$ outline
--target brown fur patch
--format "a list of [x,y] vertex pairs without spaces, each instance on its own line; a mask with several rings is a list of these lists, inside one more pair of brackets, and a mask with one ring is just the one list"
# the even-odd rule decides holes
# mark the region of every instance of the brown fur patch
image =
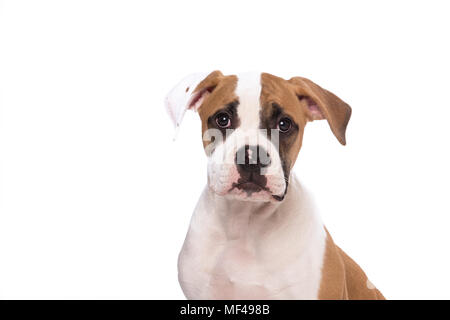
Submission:
[[302,144],[303,132],[307,122],[315,120],[315,116],[311,114],[308,105],[312,102],[317,105],[320,111],[328,122],[332,131],[338,140],[345,145],[346,141],[345,136],[345,131],[351,115],[351,108],[334,94],[322,88],[313,82],[305,78],[295,77],[288,80],[266,73],[262,73],[261,78],[262,91],[261,93],[262,119],[268,119],[273,108],[274,103],[278,105],[282,108],[284,114],[288,115],[298,125],[298,132],[295,138],[291,137],[288,139],[280,137],[280,155],[285,162],[286,169],[290,170],[295,162]]
[[348,299],[352,300],[356,299],[363,300],[383,300],[385,299],[381,292],[368,282],[368,278],[364,272],[355,261],[350,258],[346,253],[335,244],[327,231],[327,235],[324,262],[322,270],[322,278],[319,293],[319,299],[330,300]]
[[[234,101],[238,100],[235,94],[235,90],[238,78],[234,75],[225,76],[219,71],[215,71],[210,74],[201,82],[198,85],[194,91],[194,93],[198,93],[203,90],[207,90],[211,93],[205,98],[198,111],[202,124],[202,136],[208,128],[208,118],[227,105]],[[204,148],[211,142],[209,141],[203,141]]]
[[[332,93],[322,88],[310,80],[302,77],[294,77],[287,81],[292,85],[292,87],[298,97],[305,97],[315,102],[329,124],[333,133],[341,144],[345,145],[346,141],[345,134],[347,125],[351,115],[351,107]],[[311,121],[315,118],[308,113],[307,99],[303,99],[308,116],[308,120]]]
[[[279,105],[283,109],[283,114],[289,116],[295,123],[298,127],[298,131],[295,135],[283,137],[280,133],[280,156],[284,161],[286,166],[285,170],[290,170],[295,162],[302,144],[302,141],[304,128],[307,122],[307,115],[301,101],[299,101],[291,84],[284,79],[267,73],[262,73],[261,78],[261,83],[262,87],[261,92],[261,104],[262,108],[261,117],[263,119],[269,119],[273,110],[273,104]],[[272,124],[272,128],[276,128],[276,123]]]

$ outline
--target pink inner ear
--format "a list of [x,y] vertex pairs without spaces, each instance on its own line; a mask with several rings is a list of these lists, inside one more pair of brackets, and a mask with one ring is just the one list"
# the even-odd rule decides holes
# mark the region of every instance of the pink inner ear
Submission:
[[192,110],[197,111],[200,107],[206,97],[209,96],[209,95],[212,90],[213,89],[207,88],[200,91],[193,96],[189,104],[189,109],[194,109]]
[[319,107],[315,104],[309,105],[308,103],[308,110],[309,110],[313,120],[319,120],[324,119],[323,113],[320,111]]
[[300,101],[305,100],[307,104],[308,110],[313,121],[314,120],[321,120],[325,118],[322,112],[314,100],[313,101],[310,97],[304,96],[298,96],[298,97]]

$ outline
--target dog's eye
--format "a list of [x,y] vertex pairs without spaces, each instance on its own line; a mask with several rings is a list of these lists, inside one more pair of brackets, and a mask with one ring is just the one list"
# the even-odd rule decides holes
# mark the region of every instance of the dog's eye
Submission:
[[277,128],[282,132],[284,133],[289,131],[290,130],[292,126],[292,122],[289,118],[285,117],[279,120]]
[[231,125],[231,120],[228,114],[224,112],[220,112],[216,117],[216,124],[221,128],[229,128]]

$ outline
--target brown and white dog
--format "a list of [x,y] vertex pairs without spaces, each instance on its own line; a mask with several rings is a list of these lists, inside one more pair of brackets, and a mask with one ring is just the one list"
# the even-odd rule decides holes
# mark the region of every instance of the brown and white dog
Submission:
[[179,257],[179,281],[187,299],[384,299],[383,295],[372,285],[360,267],[335,244],[320,219],[308,194],[291,171],[301,147],[304,129],[308,121],[326,119],[333,133],[341,144],[345,145],[345,133],[352,109],[337,96],[305,78],[295,77],[288,80],[266,73],[250,73],[238,75],[223,75],[219,70],[208,74],[193,74],[182,80],[166,97],[166,106],[177,128],[186,110],[198,111],[202,123],[203,143],[208,159],[208,183],[195,209],[185,241]]

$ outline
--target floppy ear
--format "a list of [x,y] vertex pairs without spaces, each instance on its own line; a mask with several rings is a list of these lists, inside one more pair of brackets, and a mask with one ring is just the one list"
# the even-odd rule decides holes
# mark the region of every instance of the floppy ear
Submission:
[[322,88],[308,79],[300,77],[294,77],[287,81],[292,84],[295,92],[302,105],[305,106],[307,115],[309,121],[325,119],[327,120],[333,133],[342,145],[346,145],[345,131],[351,115],[351,107],[332,93]]
[[211,73],[197,73],[189,75],[180,81],[167,95],[165,99],[165,106],[177,130],[180,125],[186,111],[189,109],[197,111],[205,99],[217,85],[219,80],[224,75],[219,71],[215,71]]

